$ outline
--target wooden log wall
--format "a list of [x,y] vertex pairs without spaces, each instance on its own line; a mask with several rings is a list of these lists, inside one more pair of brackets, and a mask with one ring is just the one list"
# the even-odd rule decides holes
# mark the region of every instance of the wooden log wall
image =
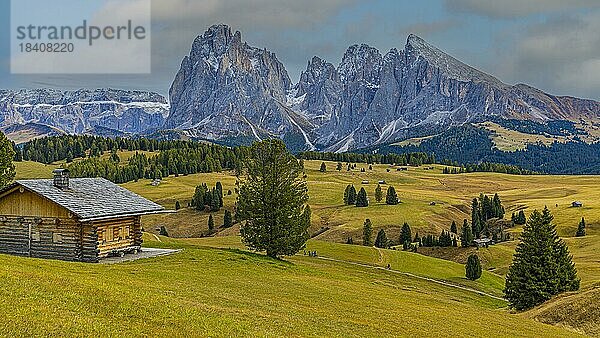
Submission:
[[72,219],[44,218],[38,217],[14,217],[0,216],[0,252],[10,254],[40,258],[48,258],[72,261],[76,261],[80,260],[80,237],[80,233],[77,222]]
[[98,237],[98,257],[102,258],[108,256],[113,251],[128,248],[136,245],[135,236],[135,222],[136,217],[128,217],[126,218],[120,218],[94,222],[93,224],[97,227]]

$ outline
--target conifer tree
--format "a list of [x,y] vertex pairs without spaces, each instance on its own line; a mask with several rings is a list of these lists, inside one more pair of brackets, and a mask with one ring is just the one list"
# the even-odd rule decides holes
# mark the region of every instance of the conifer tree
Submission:
[[344,205],[348,205],[348,199],[350,196],[350,185],[349,183],[346,187],[346,189],[344,191]]
[[383,194],[382,189],[380,184],[378,184],[375,190],[375,199],[377,203],[379,203],[381,202],[383,198]]
[[585,220],[582,216],[582,218],[578,226],[578,229],[576,233],[576,237],[581,237],[586,236],[586,225]]
[[385,232],[384,229],[380,229],[376,237],[375,244],[374,242],[375,247],[380,248],[387,248],[388,246],[388,240]]
[[339,162],[338,161],[336,169],[337,171],[341,171],[342,169],[342,164],[343,163]]
[[466,277],[471,280],[476,280],[480,278],[482,274],[482,270],[480,260],[478,256],[474,254],[473,254],[468,257],[467,263],[465,267],[466,273]]
[[373,246],[372,237],[372,230],[373,232],[372,225],[370,219],[366,219],[363,226],[363,245],[366,246]]
[[210,208],[212,212],[216,212],[220,210],[220,206],[222,202],[222,196],[217,189],[213,188],[211,192],[210,207]]
[[211,233],[214,229],[214,219],[212,214],[210,214],[208,220],[208,228],[210,232],[211,230]]
[[325,162],[322,162],[320,166],[320,167],[319,171],[324,173],[325,171],[326,173],[326,166]]
[[229,210],[225,210],[224,215],[223,227],[226,228],[228,228],[232,226],[233,225],[232,214]]
[[421,243],[421,239],[418,233],[418,231],[415,235],[415,236],[413,240],[414,243],[418,243],[420,247]]
[[527,220],[527,219],[523,210],[520,210],[517,217],[518,223],[515,224],[523,225],[526,224]]
[[391,187],[388,187],[386,195],[386,204],[391,205],[397,205],[399,202],[399,200],[396,192],[394,187],[393,186],[389,186]]
[[473,236],[479,239],[482,228],[482,224],[481,213],[478,199],[474,198],[472,201],[472,217],[471,224]]
[[541,212],[536,210],[531,214],[522,234],[506,278],[505,297],[513,308],[520,310],[528,309],[547,301],[553,296],[566,291],[574,291],[579,289],[580,281],[577,277],[577,272],[566,244],[558,237],[551,213],[547,207]]
[[293,155],[289,153],[284,143],[276,138],[255,143],[251,146],[249,155],[245,162],[245,170],[239,178],[239,192],[236,208],[236,220],[244,222],[240,230],[241,235],[245,244],[252,249],[259,251],[265,251],[269,257],[277,258],[286,255],[294,255],[305,246],[306,241],[310,238],[308,231],[309,225],[305,211],[308,198],[307,182],[302,179],[302,170],[298,161]]
[[356,203],[357,197],[357,193],[355,187],[352,185],[351,185],[349,190],[348,197],[348,205],[355,205]]
[[455,221],[452,221],[451,227],[450,228],[450,232],[454,234],[457,234],[457,226]]
[[363,186],[357,195],[356,202],[356,207],[368,207],[369,204],[366,192],[366,191]]
[[466,219],[465,218],[461,231],[461,246],[464,247],[469,247],[473,241],[474,239],[471,226],[469,226],[469,225]]
[[175,206],[175,210],[180,210],[181,208],[180,202],[178,201],[176,201]]
[[2,188],[9,184],[14,178],[16,174],[15,167],[13,163],[15,156],[16,152],[14,151],[13,144],[8,140],[4,134],[0,132],[0,188]]
[[411,228],[407,222],[404,222],[403,226],[402,226],[399,239],[399,243],[401,243],[403,244],[408,242],[409,243],[411,242],[412,238]]

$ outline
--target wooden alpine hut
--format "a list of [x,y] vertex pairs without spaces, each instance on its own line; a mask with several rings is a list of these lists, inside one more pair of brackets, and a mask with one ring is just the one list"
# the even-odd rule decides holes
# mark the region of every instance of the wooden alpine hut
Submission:
[[0,253],[24,256],[72,261],[97,262],[102,258],[115,254],[136,253],[141,249],[142,239],[141,215],[165,212],[163,207],[109,181],[102,178],[70,178],[68,169],[58,169],[53,172],[54,179],[18,180],[0,191]]

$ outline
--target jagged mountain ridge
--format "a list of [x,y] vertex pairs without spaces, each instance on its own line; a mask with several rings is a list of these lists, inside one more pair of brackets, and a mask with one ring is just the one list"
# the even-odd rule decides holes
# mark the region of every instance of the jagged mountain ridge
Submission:
[[600,118],[600,103],[590,100],[554,96],[525,85],[508,85],[494,77],[464,64],[414,35],[410,35],[403,50],[392,49],[383,56],[377,49],[364,44],[350,46],[337,67],[316,56],[309,61],[297,84],[292,84],[285,68],[273,53],[249,45],[241,40],[241,32],[232,33],[227,25],[215,25],[195,40],[189,55],[185,57],[170,91],[171,113],[165,125],[169,128],[185,130],[191,136],[219,141],[241,137],[248,141],[265,137],[280,137],[297,149],[318,149],[332,151],[346,151],[418,136],[425,136],[467,123],[499,118],[531,120],[536,121],[594,119]]
[[[73,134],[79,134],[89,132],[95,134],[97,130],[102,130],[105,134],[109,129],[114,133],[123,135],[148,133],[162,127],[169,112],[169,105],[164,97],[155,93],[139,91],[129,91],[109,89],[63,91],[48,89],[34,89],[13,91],[0,90],[0,128],[5,131],[11,131],[14,135],[20,130],[43,130],[45,125],[52,134],[68,133]],[[48,132],[41,132],[40,136],[44,136]]]
[[314,129],[314,125],[304,116],[298,114],[288,106],[288,96],[292,83],[285,68],[275,55],[267,50],[253,47],[242,41],[240,31],[233,34],[230,28],[224,25],[211,26],[203,35],[196,37],[189,55],[184,58],[170,90],[171,113],[166,122],[165,128],[185,130],[191,137],[232,142],[256,140],[274,136],[284,138],[293,135],[301,135],[303,144],[310,147],[310,136],[303,131],[307,129]]

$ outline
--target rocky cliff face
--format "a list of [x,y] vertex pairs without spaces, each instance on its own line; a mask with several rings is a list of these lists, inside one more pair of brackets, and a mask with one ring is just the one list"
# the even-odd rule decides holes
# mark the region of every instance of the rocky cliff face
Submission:
[[82,90],[67,92],[45,89],[36,90],[0,91],[0,128],[5,128],[26,125],[48,126],[56,132],[60,132],[76,134],[99,128],[107,129],[126,134],[142,134],[162,127],[168,114],[168,105],[165,98],[158,94],[138,91],[127,91],[107,89],[91,90]]
[[242,41],[240,32],[233,33],[229,27],[224,25],[216,25],[195,39],[189,55],[185,57],[170,89],[171,113],[166,124],[167,128],[186,130],[190,136],[233,143],[274,136],[283,138],[292,135],[301,135],[302,143],[309,147],[311,138],[306,131],[313,128],[312,123],[302,115],[295,112],[287,105],[288,93],[292,85],[284,66],[279,62],[274,54],[266,50],[253,47]]
[[281,137],[297,149],[322,149],[332,151],[345,151],[404,139],[410,137],[430,135],[458,125],[497,118],[532,120],[542,122],[561,119],[574,120],[584,117],[596,119],[600,117],[600,103],[593,101],[548,95],[536,89],[523,85],[512,86],[467,65],[446,54],[415,35],[410,35],[403,50],[392,49],[382,57],[378,50],[367,45],[354,45],[348,48],[337,67],[315,56],[309,62],[296,85],[292,85],[285,69],[272,53],[242,43],[240,32],[232,33],[228,26],[220,25],[212,27],[195,41],[189,56],[184,59],[171,90],[171,115],[166,126],[185,130],[192,135],[209,139],[222,140],[231,137],[245,137],[246,141],[269,136]]

